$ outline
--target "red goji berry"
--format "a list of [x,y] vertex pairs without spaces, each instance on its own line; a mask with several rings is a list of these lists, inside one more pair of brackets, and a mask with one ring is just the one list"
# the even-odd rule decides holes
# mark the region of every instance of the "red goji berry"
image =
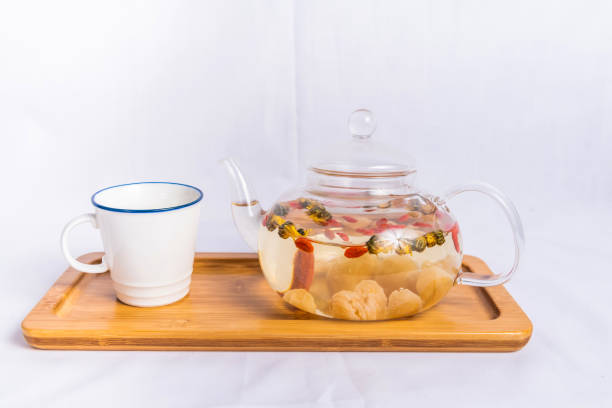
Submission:
[[445,211],[437,210],[435,214],[436,218],[436,223],[439,227],[441,229],[447,232],[451,230],[450,229],[454,224],[454,219],[447,213]]
[[432,228],[434,227],[430,224],[426,223],[417,222],[413,224],[415,227],[422,228]]
[[266,227],[269,220],[270,215],[268,213],[264,218],[263,216],[262,225],[262,226]]
[[365,235],[371,235],[375,232],[374,231],[373,229],[369,229],[360,228],[356,229],[357,232],[362,234]]
[[336,234],[332,231],[328,229],[325,229],[324,233],[327,238],[330,239],[334,239],[335,235]]
[[388,222],[387,218],[380,218],[382,219],[378,219],[376,222],[377,227],[381,228],[388,224]]
[[451,229],[453,242],[456,250],[459,254],[460,250],[460,246],[458,234],[459,232],[459,228],[458,223],[455,223]]
[[328,220],[327,224],[330,226],[335,227],[340,227],[341,225],[341,223],[336,220],[332,218],[333,219]]
[[299,238],[294,241],[295,246],[299,249],[306,252],[310,252],[309,253],[314,251],[314,248],[312,244],[308,239],[304,238]]
[[397,220],[400,222],[406,222],[411,220],[415,218],[410,214],[404,214]]
[[288,205],[295,209],[300,209],[302,208],[298,201],[297,200],[293,200],[288,202]]
[[343,216],[343,219],[348,222],[352,223],[356,223],[357,221],[358,220],[353,217],[349,216]]
[[335,233],[344,241],[347,242],[349,241],[349,238],[347,234],[340,232]]
[[344,253],[345,257],[350,258],[356,258],[361,256],[368,252],[368,251],[367,247],[363,246],[358,246],[360,247],[350,247],[346,249]]

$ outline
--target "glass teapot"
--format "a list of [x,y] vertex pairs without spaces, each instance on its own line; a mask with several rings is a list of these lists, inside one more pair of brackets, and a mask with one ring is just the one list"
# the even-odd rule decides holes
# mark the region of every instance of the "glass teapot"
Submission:
[[[517,269],[524,241],[522,225],[515,207],[505,195],[492,186],[482,183],[474,183],[453,188],[440,197],[414,189],[416,170],[412,160],[402,154],[371,141],[376,125],[372,112],[362,109],[351,113],[348,126],[353,139],[340,148],[329,150],[343,154],[321,158],[309,167],[305,185],[282,195],[269,211],[265,211],[251,193],[236,163],[231,159],[223,160],[233,181],[232,213],[237,228],[250,247],[258,252],[261,269],[270,286],[289,304],[304,311],[321,316],[338,319],[366,321],[407,317],[426,310],[437,304],[454,285],[492,286],[505,283]],[[462,271],[462,241],[459,225],[447,205],[448,200],[464,191],[478,191],[494,199],[503,209],[512,227],[515,246],[514,263],[507,273],[496,275],[483,275]]]

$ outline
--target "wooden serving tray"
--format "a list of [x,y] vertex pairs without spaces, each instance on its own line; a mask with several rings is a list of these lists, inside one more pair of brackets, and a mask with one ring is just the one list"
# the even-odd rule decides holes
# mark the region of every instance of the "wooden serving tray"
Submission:
[[[83,274],[69,267],[22,322],[23,335],[31,346],[44,349],[155,350],[237,350],[300,351],[512,351],[522,348],[531,337],[532,323],[504,287],[479,288],[464,286],[455,286],[439,305],[421,314],[405,319],[375,322],[351,322],[316,317],[288,306],[268,286],[260,271],[256,254],[244,253],[197,253],[195,259],[191,293],[179,302],[164,307],[136,308],[116,301],[109,274]],[[476,257],[464,256],[464,268],[479,273],[491,273],[485,263]],[[90,253],[79,258],[82,262],[95,263],[100,261],[102,253]]]

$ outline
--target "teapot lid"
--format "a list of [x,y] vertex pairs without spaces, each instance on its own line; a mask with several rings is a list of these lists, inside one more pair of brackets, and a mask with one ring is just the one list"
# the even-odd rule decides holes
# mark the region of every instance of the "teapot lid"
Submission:
[[376,129],[376,120],[373,113],[366,109],[357,109],[348,118],[348,130],[352,138],[330,149],[326,149],[326,153],[318,158],[309,168],[316,172],[336,176],[363,177],[391,177],[404,176],[417,172],[414,159],[396,147],[392,148],[380,142],[371,139]]

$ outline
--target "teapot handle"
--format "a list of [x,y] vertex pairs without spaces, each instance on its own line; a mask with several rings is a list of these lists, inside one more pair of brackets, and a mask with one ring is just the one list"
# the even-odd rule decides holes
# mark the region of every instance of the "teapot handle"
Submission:
[[505,273],[490,275],[485,275],[468,272],[460,272],[456,283],[474,286],[493,286],[502,284],[509,280],[518,268],[521,253],[524,249],[524,235],[522,223],[519,215],[514,205],[506,195],[496,188],[488,184],[480,182],[473,182],[471,183],[457,186],[450,189],[444,196],[445,201],[449,200],[461,193],[471,191],[483,193],[496,201],[503,210],[511,226],[513,232],[515,251],[514,261],[510,270]]

